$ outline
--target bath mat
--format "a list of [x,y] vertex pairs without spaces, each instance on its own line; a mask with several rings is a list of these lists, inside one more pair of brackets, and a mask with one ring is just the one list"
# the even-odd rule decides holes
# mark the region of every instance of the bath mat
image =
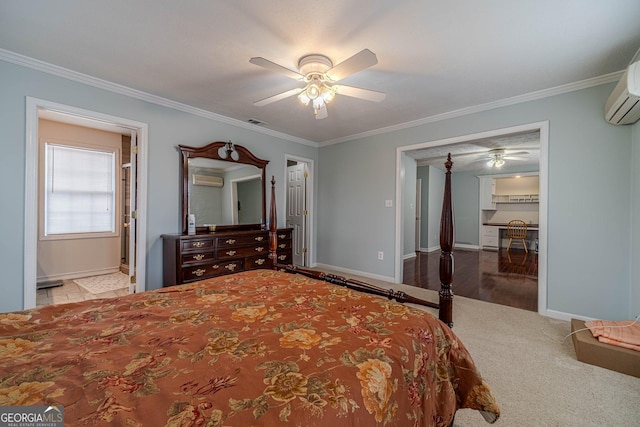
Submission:
[[78,279],[74,279],[74,282],[92,294],[100,294],[105,292],[112,291],[129,287],[129,276],[121,272],[118,272],[109,274],[89,277]]

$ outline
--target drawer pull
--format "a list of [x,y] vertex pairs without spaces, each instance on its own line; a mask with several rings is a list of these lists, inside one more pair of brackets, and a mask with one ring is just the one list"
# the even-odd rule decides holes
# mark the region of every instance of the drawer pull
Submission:
[[282,249],[286,248],[286,244],[282,244],[278,245],[279,248]]
[[229,239],[224,242],[230,245],[235,243],[237,241],[234,239]]
[[199,277],[203,275],[206,271],[205,269],[200,269],[193,271],[192,275],[193,274]]
[[258,236],[254,238],[256,239],[255,240],[259,242],[264,240],[264,237],[262,236]]
[[280,239],[282,239],[286,238],[286,235],[285,234],[282,234],[278,235],[279,240]]
[[286,259],[288,257],[285,255],[281,255],[277,257],[279,258],[278,259],[282,261]]
[[265,260],[262,258],[258,259],[254,262],[256,263],[254,264],[261,265],[265,263]]
[[201,241],[197,241],[192,243],[192,246],[198,248],[202,247],[206,244],[205,243]]
[[257,247],[256,246],[255,251],[260,252],[262,252],[264,249],[264,247]]
[[233,263],[231,264],[229,264],[224,267],[226,268],[230,271],[234,271],[236,269],[237,265],[238,264]]
[[213,265],[212,267],[214,270],[219,268],[220,266],[216,264],[217,265]]
[[230,256],[231,256],[235,255],[237,251],[233,250],[228,251],[225,253]]
[[198,260],[198,261],[203,259],[206,256],[203,254],[195,254],[197,255],[193,255],[193,259]]

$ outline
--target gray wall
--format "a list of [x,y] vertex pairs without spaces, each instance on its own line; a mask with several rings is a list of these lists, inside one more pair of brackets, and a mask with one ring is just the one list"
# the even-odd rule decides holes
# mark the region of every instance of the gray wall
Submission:
[[632,135],[630,126],[612,126],[603,119],[604,103],[615,85],[607,84],[570,93],[414,127],[320,148],[319,157],[321,191],[318,207],[319,262],[389,277],[394,277],[394,264],[390,262],[377,263],[373,248],[389,253],[394,251],[394,214],[383,207],[382,200],[393,196],[395,176],[396,147],[427,142],[530,123],[549,121],[550,127],[548,188],[548,274],[547,278],[548,310],[588,317],[613,319],[628,318],[630,309],[628,299],[631,292],[631,241]]
[[[178,144],[198,146],[217,140],[230,140],[251,149],[257,157],[270,160],[267,170],[268,180],[273,174],[279,183],[277,190],[277,206],[284,206],[285,154],[317,160],[318,152],[316,148],[300,144],[207,118],[191,114],[115,93],[0,60],[0,120],[2,155],[0,159],[0,192],[3,200],[10,200],[0,211],[0,269],[3,273],[0,312],[23,309],[23,295],[25,168],[25,109],[27,96],[149,124],[148,170],[147,241],[142,243],[147,247],[147,273],[146,284],[148,289],[159,288],[162,283],[162,233],[180,233],[180,185]],[[282,226],[284,221],[280,215]]]

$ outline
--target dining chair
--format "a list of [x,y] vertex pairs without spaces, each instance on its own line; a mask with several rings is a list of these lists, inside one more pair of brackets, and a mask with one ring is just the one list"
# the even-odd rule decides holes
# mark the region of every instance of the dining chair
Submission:
[[528,250],[526,242],[527,226],[526,222],[519,220],[510,220],[507,225],[507,232],[509,239],[507,250],[509,252],[511,245],[514,240],[522,244],[526,253]]

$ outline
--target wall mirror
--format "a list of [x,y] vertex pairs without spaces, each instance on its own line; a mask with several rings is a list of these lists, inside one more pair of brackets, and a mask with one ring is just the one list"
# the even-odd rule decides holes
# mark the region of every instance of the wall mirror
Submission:
[[215,226],[215,230],[234,229],[248,229],[261,228],[266,220],[265,169],[269,161],[257,158],[248,149],[230,142],[213,142],[201,147],[179,146],[182,157],[182,233],[187,234],[187,219],[189,214],[195,214],[197,232],[206,232]]

